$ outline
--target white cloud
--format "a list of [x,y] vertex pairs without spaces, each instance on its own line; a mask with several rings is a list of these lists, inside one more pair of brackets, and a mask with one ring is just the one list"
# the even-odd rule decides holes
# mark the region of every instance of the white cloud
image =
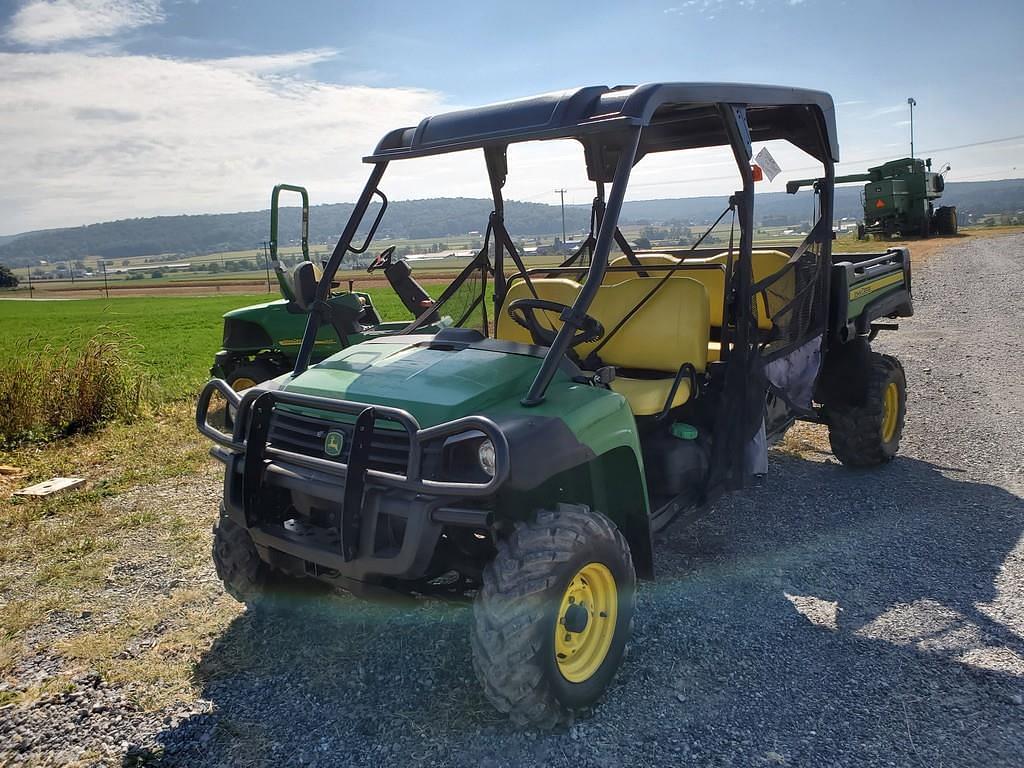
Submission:
[[[315,50],[268,56],[188,61],[141,56],[70,53],[0,53],[0,144],[5,150],[5,184],[0,190],[0,234],[107,220],[169,214],[265,209],[274,183],[289,182],[307,185],[314,203],[355,200],[369,171],[361,159],[389,129],[416,125],[424,116],[452,109],[440,93],[416,89],[333,85],[296,74],[295,70],[335,55],[335,51]],[[632,176],[630,199],[693,195],[727,195],[739,182],[730,152],[721,148],[688,152],[685,156],[656,154],[642,160]],[[590,202],[594,186],[587,181],[581,148],[575,141],[526,144],[512,148],[506,198],[555,203],[554,188],[570,188],[569,202]],[[382,187],[391,199],[455,196],[486,197],[489,190],[479,151],[392,164]],[[801,175],[809,160],[797,150],[771,142],[771,151],[787,171]],[[764,191],[781,190],[782,178]]]
[[341,53],[337,49],[329,48],[307,50],[276,54],[232,57],[210,60],[206,63],[219,68],[261,74],[292,72],[334,59]]
[[865,119],[873,119],[887,115],[898,113],[908,109],[907,104],[902,104],[898,105],[894,105],[877,108],[861,116]]
[[[97,56],[78,53],[0,53],[0,142],[5,154],[5,183],[0,194],[0,233],[167,213],[224,211],[265,208],[272,184],[285,180],[309,185],[316,202],[353,200],[368,173],[361,160],[388,129],[416,124],[424,115],[447,109],[438,93],[414,89],[340,86],[268,73],[282,70],[281,57],[248,58],[242,68],[238,60],[186,61],[127,55]],[[439,171],[449,193],[482,193],[487,184],[474,185],[481,163],[477,157],[471,175],[468,163],[444,158],[416,170],[421,174],[391,186],[387,191],[410,192],[418,180],[420,197],[442,193],[426,174]],[[291,63],[310,60],[301,52],[291,57]]]
[[4,36],[9,41],[31,47],[44,47],[70,41],[109,37],[122,32],[162,21],[164,17],[160,0],[30,0],[13,15],[11,23]]

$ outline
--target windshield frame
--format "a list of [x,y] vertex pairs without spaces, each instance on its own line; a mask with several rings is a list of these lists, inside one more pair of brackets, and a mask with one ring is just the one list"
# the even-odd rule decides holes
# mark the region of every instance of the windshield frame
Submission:
[[[543,402],[546,390],[569,350],[574,334],[581,328],[604,277],[632,168],[644,156],[640,151],[642,135],[654,128],[637,121],[627,126],[616,123],[614,130],[576,138],[584,144],[590,175],[602,191],[605,181],[611,184],[599,223],[593,254],[579,294],[569,311],[563,314],[562,325],[547,352],[533,382],[521,402],[528,407]],[[754,179],[751,168],[752,148],[746,105],[718,103],[717,108],[742,181],[742,189],[733,196],[740,231],[739,246],[735,262],[737,273],[735,301],[733,308],[737,348],[748,348],[751,343],[747,319],[751,305]],[[332,282],[346,254],[353,251],[352,242],[375,196],[388,165],[386,159],[373,159],[371,172],[345,227],[324,269],[292,374],[296,377],[308,369],[316,337],[323,320]],[[483,147],[494,207],[492,215],[494,244],[495,316],[502,306],[507,285],[504,265],[505,245],[497,230],[504,227],[504,203],[501,191],[507,175],[506,142]],[[831,188],[834,160],[823,161],[827,189],[822,196],[822,214],[831,216]],[[828,136],[820,135],[822,147],[828,147]],[[520,263],[519,255],[513,252],[509,256]],[[745,361],[750,357],[744,353],[736,362]]]

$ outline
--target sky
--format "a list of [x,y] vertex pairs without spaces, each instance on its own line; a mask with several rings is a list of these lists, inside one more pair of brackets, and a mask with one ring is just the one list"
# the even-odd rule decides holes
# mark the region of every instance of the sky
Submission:
[[[267,208],[271,186],[281,181],[307,185],[314,203],[353,201],[369,170],[360,160],[386,131],[447,110],[584,85],[676,80],[761,82],[824,89],[837,103],[842,174],[909,153],[909,97],[915,97],[914,126],[917,154],[951,166],[949,181],[1024,177],[1024,3],[1019,0],[932,0],[692,0],[457,2],[419,2],[151,0],[0,0],[0,234],[165,214],[226,212]],[[707,150],[642,160],[634,174],[630,199],[727,194],[735,187],[735,168],[724,151]],[[566,203],[588,202],[592,194],[575,144],[556,142],[510,150],[509,199],[556,203],[555,189],[566,188]],[[488,195],[479,152],[393,164],[382,187],[392,199]],[[774,142],[768,146],[785,172],[765,189],[782,191],[786,179],[808,175],[809,158]]]

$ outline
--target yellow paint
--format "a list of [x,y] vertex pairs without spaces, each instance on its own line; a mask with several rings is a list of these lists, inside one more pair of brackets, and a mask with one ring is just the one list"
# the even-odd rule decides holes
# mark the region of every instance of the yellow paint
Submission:
[[896,382],[890,382],[886,387],[884,394],[882,430],[882,438],[884,442],[890,442],[894,437],[898,420],[899,408],[899,391]]
[[849,299],[852,301],[860,298],[876,290],[900,283],[903,279],[903,272],[899,271],[873,280],[858,286],[849,292]]
[[[301,337],[297,339],[283,339],[278,341],[279,346],[299,346],[302,341]],[[335,343],[333,340],[321,340],[319,339],[315,341],[315,345],[330,345]]]
[[[565,590],[560,606],[555,630],[554,645],[558,670],[568,682],[581,683],[591,678],[598,670],[608,654],[615,632],[618,606],[617,589],[614,576],[603,563],[591,562],[580,569],[574,576]],[[587,615],[585,626],[579,632],[571,632],[566,629],[566,615],[572,606],[582,606]]]
[[[611,387],[627,399],[635,415],[652,415],[661,411],[665,404],[675,374],[684,363],[691,363],[699,373],[706,369],[710,326],[707,290],[703,284],[688,278],[672,278],[651,295],[652,290],[662,282],[658,277],[636,277],[614,284],[601,286],[587,312],[602,323],[606,334],[615,329],[630,310],[646,300],[641,309],[631,316],[601,349],[599,355],[604,362],[617,368],[657,372],[664,375],[656,378],[631,378],[620,372]],[[563,278],[541,278],[532,280],[532,286],[540,298],[567,305],[573,305],[580,288],[577,282]],[[528,343],[532,341],[530,333],[514,322],[505,309],[497,317],[497,338]],[[514,300],[531,297],[530,287],[518,280],[510,288],[504,301],[507,308]],[[557,328],[562,323],[555,312],[537,311],[538,322]],[[673,405],[684,404],[691,394],[688,386],[679,386]],[[583,358],[599,344],[598,340],[576,346],[577,353]]]

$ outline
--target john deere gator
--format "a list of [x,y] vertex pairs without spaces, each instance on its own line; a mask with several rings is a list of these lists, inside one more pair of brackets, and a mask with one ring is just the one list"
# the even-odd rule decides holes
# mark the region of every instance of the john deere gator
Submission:
[[[740,492],[766,471],[765,443],[799,418],[827,424],[836,457],[853,467],[882,464],[896,455],[904,420],[906,383],[900,362],[871,348],[874,338],[912,312],[910,261],[903,248],[851,257],[832,254],[833,180],[839,154],[832,98],[824,92],[774,86],[702,83],[657,83],[638,86],[587,87],[429,117],[386,134],[366,159],[370,175],[322,275],[304,261],[286,279],[308,320],[292,371],[237,394],[224,380],[209,381],[198,400],[197,423],[225,468],[223,506],[214,530],[213,559],[228,592],[242,600],[255,600],[279,578],[317,579],[362,595],[438,595],[473,599],[472,664],[488,699],[517,724],[553,727],[592,707],[611,686],[632,628],[637,582],[658,574],[652,535],[672,521],[684,525],[726,492]],[[399,334],[365,340],[313,364],[317,341],[330,320],[330,286],[392,164],[455,151],[481,158],[494,200],[482,248],[446,290]],[[730,230],[727,247],[703,248],[704,235],[688,248],[636,254],[617,228],[631,171],[649,155],[725,146],[736,162],[737,191],[724,200],[720,222]],[[591,234],[562,266],[527,266],[506,226],[502,190],[509,175],[507,150],[513,143],[567,139],[580,145],[595,192]],[[786,140],[819,163],[817,220],[803,242],[791,248],[759,248],[754,245],[754,144]],[[208,423],[211,398],[218,393],[238,410],[231,434]]]

